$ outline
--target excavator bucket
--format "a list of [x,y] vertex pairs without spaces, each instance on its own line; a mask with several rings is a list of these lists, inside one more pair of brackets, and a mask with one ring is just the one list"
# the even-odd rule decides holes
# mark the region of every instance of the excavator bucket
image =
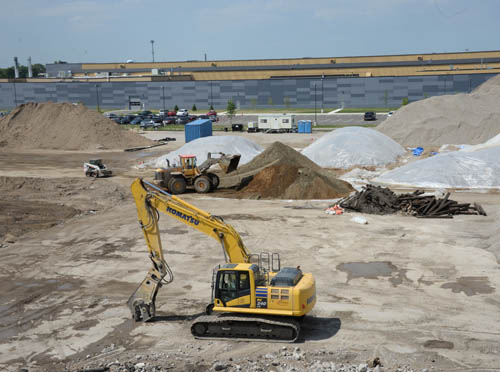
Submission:
[[220,160],[219,164],[225,174],[235,171],[238,167],[241,156],[242,155],[238,154],[236,155],[225,155],[220,158]]

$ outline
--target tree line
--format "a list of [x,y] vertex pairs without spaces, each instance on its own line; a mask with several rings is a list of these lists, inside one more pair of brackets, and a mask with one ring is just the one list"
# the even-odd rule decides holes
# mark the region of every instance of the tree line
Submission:
[[[0,68],[0,78],[14,78],[15,76],[15,72],[14,65],[10,67],[4,68]],[[39,64],[38,63],[32,65],[33,77],[38,77],[41,73],[45,73],[46,72],[45,65]],[[20,64],[19,69],[19,77],[22,78],[27,78],[28,76],[28,67]]]

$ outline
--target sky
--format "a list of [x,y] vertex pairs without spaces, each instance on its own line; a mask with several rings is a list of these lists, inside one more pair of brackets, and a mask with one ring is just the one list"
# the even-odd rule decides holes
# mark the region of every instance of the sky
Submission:
[[0,50],[0,67],[13,66],[13,56],[18,56],[20,64],[26,65],[29,55],[34,63],[52,63],[57,60],[72,62],[99,62],[152,61],[151,40],[154,40],[155,61],[204,60],[206,52],[208,60],[310,57],[329,57],[494,50],[500,50],[500,0],[236,0],[15,0],[1,0],[0,31],[2,42]]

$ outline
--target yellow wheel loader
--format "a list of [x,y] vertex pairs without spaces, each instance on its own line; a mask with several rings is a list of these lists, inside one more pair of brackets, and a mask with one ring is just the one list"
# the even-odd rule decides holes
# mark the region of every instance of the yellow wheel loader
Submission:
[[[155,171],[154,183],[158,186],[169,191],[171,194],[181,194],[185,192],[188,187],[194,187],[195,191],[199,193],[207,193],[216,189],[219,184],[219,178],[215,173],[209,172],[211,166],[218,164],[222,171],[227,174],[237,169],[241,155],[227,155],[223,153],[209,153],[206,161],[202,163],[198,168],[197,163],[197,159],[195,155],[179,155],[179,166],[175,166],[171,167],[167,159],[168,168],[160,168]],[[216,154],[220,157],[211,157]]]
[[142,179],[136,179],[131,186],[132,193],[135,200],[140,225],[143,231],[152,265],[144,280],[129,299],[128,304],[135,321],[149,321],[155,317],[155,302],[158,291],[161,286],[172,282],[174,277],[165,257],[160,237],[159,222],[160,212],[181,222],[211,237],[221,245],[226,262],[216,267],[213,271],[211,301],[206,309],[207,315],[198,317],[191,325],[191,331],[194,337],[202,339],[218,339],[259,340],[289,342],[296,341],[300,333],[300,319],[312,310],[316,302],[315,280],[312,274],[302,272],[299,267],[281,267],[279,253],[270,253],[250,254],[244,245],[239,234],[221,218],[204,211]]

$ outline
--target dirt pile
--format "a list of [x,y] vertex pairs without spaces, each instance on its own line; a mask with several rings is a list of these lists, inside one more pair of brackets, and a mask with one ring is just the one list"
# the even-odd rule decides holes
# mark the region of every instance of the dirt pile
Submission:
[[498,134],[500,130],[500,107],[498,103],[500,99],[500,74],[498,76],[491,78],[470,94],[461,94],[441,96],[437,96],[415,102],[403,107],[377,127],[378,130],[387,135],[402,145],[409,146],[440,146],[444,144],[477,144],[482,143]]
[[89,109],[82,105],[76,105],[68,103],[28,103],[19,106],[8,115],[0,120],[0,148],[14,149],[42,149],[75,150],[121,149],[152,144],[155,143],[137,134],[122,128],[117,124],[95,111]]
[[275,142],[267,149],[256,157],[249,163],[240,168],[239,172],[256,172],[247,185],[241,189],[240,195],[244,197],[257,198],[296,199],[329,199],[342,197],[348,195],[353,189],[347,182],[336,179],[333,175],[293,149],[279,142]]

